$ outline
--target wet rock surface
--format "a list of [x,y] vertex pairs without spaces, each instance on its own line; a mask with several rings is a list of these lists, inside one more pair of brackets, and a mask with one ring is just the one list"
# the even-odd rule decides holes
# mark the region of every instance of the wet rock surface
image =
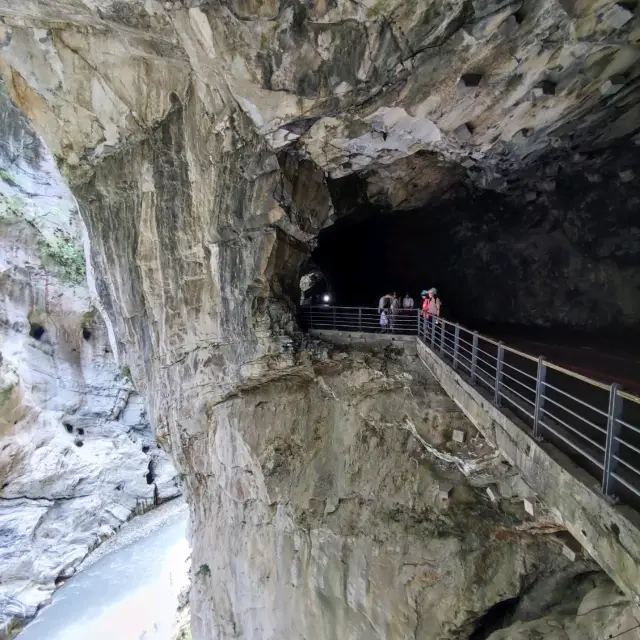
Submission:
[[126,369],[115,364],[104,323],[92,304],[84,278],[84,255],[75,204],[44,145],[4,94],[0,92],[0,163],[0,264],[0,626],[33,616],[37,608],[47,601],[56,584],[72,575],[85,556],[133,515],[180,494],[173,465],[155,441],[142,399],[135,391]]

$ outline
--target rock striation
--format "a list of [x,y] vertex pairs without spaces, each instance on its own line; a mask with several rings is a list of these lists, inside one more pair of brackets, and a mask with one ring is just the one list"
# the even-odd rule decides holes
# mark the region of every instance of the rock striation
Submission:
[[[408,364],[383,355],[331,354],[299,337],[295,320],[299,280],[319,232],[340,217],[355,214],[363,200],[387,211],[428,205],[464,187],[518,197],[532,190],[550,193],[553,179],[544,173],[551,158],[579,171],[586,153],[638,142],[638,20],[633,6],[603,0],[508,2],[349,0],[182,0],[161,3],[153,0],[0,1],[0,69],[9,93],[48,143],[78,201],[90,244],[89,283],[100,298],[115,359],[127,362],[159,438],[167,444],[186,482],[191,507],[194,583],[191,596],[194,638],[463,638],[496,602],[523,596],[529,584],[565,573],[564,561],[542,537],[494,533],[515,523],[458,476],[421,457],[405,413],[424,441],[436,448],[437,422],[449,413],[435,388]],[[445,506],[435,502],[441,481],[455,485]],[[624,185],[633,181],[633,168],[623,167]]]
[[173,465],[154,439],[142,398],[135,391],[125,364],[118,368],[112,352],[104,322],[92,304],[85,280],[85,261],[76,206],[45,147],[4,93],[0,93],[0,334],[0,627],[27,620],[48,598],[57,583],[72,575],[87,553],[134,515],[180,494]]

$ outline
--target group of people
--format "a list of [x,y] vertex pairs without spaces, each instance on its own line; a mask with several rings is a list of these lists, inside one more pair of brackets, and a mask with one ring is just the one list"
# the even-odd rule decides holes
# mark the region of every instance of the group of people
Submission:
[[[385,294],[379,300],[378,310],[380,317],[380,322],[381,332],[385,332],[390,329],[395,332],[398,319],[403,311],[410,311],[415,308],[415,304],[414,300],[408,292],[402,299],[394,292]],[[428,289],[422,290],[421,295],[422,301],[420,309],[420,313],[426,322],[431,322],[435,319],[439,319],[441,312],[441,302],[436,287]]]

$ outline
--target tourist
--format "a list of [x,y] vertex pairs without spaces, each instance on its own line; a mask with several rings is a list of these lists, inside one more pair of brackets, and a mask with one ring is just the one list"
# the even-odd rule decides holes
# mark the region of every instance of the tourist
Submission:
[[392,332],[395,332],[400,306],[400,302],[396,292],[392,293],[390,305],[391,321],[391,328]]
[[411,294],[407,293],[406,294],[403,300],[403,309],[408,310],[410,310],[414,308],[414,299],[409,295]]
[[386,309],[390,307],[391,303],[391,294],[387,293],[382,296],[379,301],[378,310],[379,314],[384,309]]
[[437,324],[441,323],[439,319],[441,314],[441,302],[438,296],[436,288],[430,288],[427,293],[428,297],[427,310],[427,315],[435,318]]
[[380,321],[381,333],[385,333],[387,331],[388,325],[388,317],[386,312],[383,307],[380,312]]

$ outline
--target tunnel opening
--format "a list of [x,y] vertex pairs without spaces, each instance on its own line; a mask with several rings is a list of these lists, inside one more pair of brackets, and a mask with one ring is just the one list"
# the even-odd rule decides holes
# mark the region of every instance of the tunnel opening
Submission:
[[[578,348],[586,341],[595,341],[607,349],[640,351],[637,331],[640,326],[640,226],[636,217],[640,199],[640,183],[626,180],[627,173],[640,174],[635,150],[626,148],[590,156],[591,170],[579,170],[568,162],[542,163],[535,172],[513,178],[501,193],[462,182],[420,207],[394,209],[363,194],[366,189],[350,178],[349,187],[330,185],[337,214],[334,223],[322,230],[310,259],[332,284],[332,305],[377,307],[381,295],[395,291],[401,299],[408,292],[418,305],[421,290],[437,287],[444,317],[501,339],[555,340],[563,344],[574,342]],[[591,171],[598,172],[599,181],[593,184]]]

